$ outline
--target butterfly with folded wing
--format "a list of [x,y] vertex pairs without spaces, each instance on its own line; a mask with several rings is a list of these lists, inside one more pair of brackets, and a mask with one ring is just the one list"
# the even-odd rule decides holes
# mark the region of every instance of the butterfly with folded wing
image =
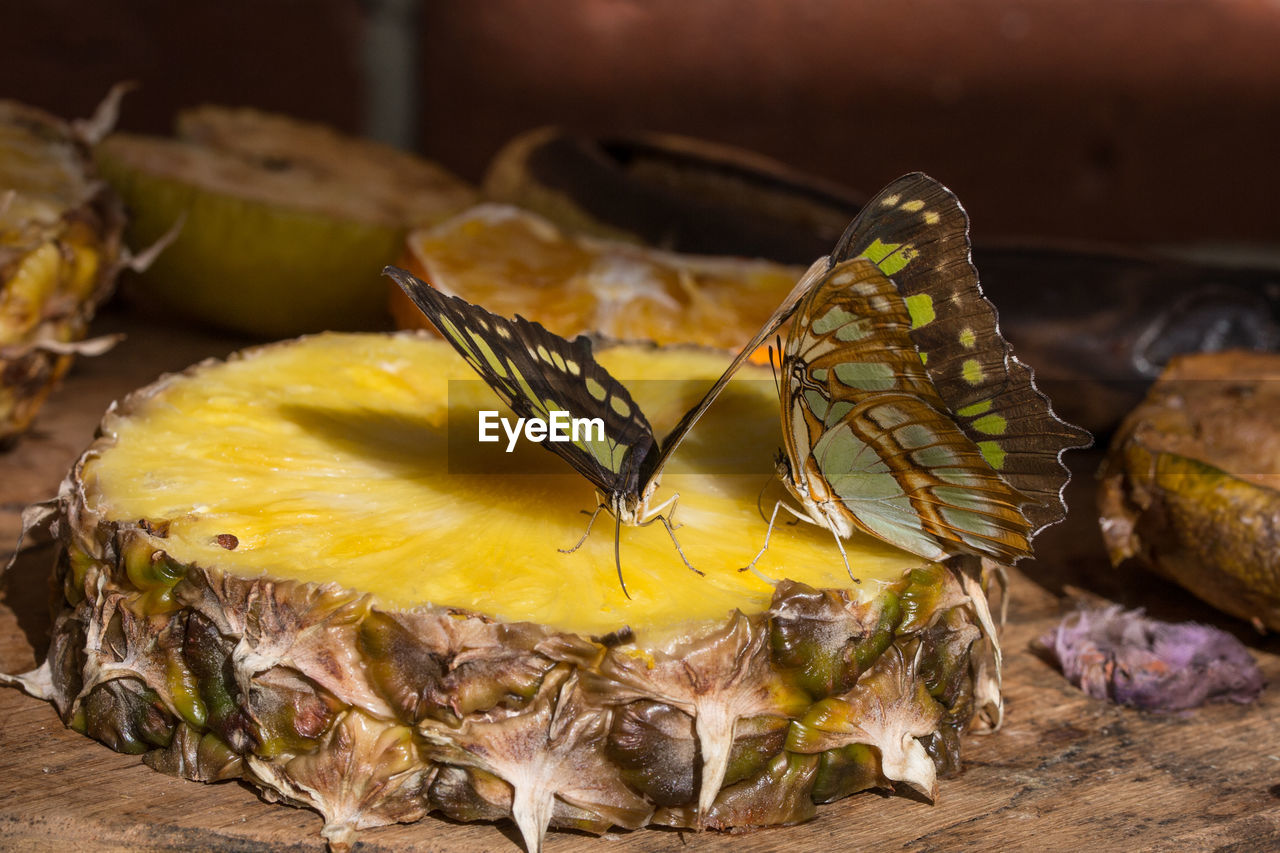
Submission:
[[968,217],[953,192],[926,175],[913,173],[895,180],[871,199],[838,242],[827,268],[802,294],[782,354],[780,384],[784,446],[778,465],[780,479],[801,508],[775,503],[764,546],[748,568],[764,553],[779,509],[834,532],[838,546],[858,530],[932,560],[964,553],[989,557],[1005,565],[1030,555],[1033,535],[1066,516],[1062,492],[1070,476],[1060,457],[1068,449],[1089,446],[1090,434],[1059,419],[999,330],[994,306],[983,296],[971,257]]

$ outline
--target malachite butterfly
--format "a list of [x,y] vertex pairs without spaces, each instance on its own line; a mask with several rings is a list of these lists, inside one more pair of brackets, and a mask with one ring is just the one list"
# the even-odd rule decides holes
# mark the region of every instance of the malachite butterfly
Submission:
[[626,388],[593,359],[590,339],[582,335],[570,341],[523,317],[505,318],[455,296],[444,294],[405,270],[388,266],[383,272],[395,280],[434,325],[518,417],[549,419],[552,411],[568,412],[571,418],[602,418],[605,427],[602,441],[592,434],[578,442],[542,442],[542,446],[558,454],[595,486],[601,499],[582,539],[572,550],[582,544],[600,510],[608,511],[615,519],[615,558],[619,582],[626,595],[620,557],[620,526],[662,522],[686,565],[695,571],[680,549],[669,516],[661,514],[678,496],[657,505],[650,505],[667,460],[745,360],[784,322],[801,296],[826,265],[825,259],[813,266],[752,341],[739,354],[716,383],[660,443]]
[[1033,381],[1032,370],[1016,358],[999,331],[994,306],[983,297],[970,253],[968,217],[953,193],[926,175],[914,173],[895,180],[869,201],[838,242],[826,269],[801,296],[783,352],[780,385],[785,450],[779,464],[780,476],[801,510],[778,504],[801,518],[832,530],[839,542],[859,530],[932,560],[962,554],[985,555],[1007,565],[1030,554],[1031,537],[1066,514],[1061,492],[1070,476],[1060,457],[1066,449],[1089,446],[1090,434],[1059,419]]

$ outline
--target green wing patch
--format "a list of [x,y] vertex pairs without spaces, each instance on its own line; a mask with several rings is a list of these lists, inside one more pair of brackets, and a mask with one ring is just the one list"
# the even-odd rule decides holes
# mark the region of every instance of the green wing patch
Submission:
[[832,254],[834,262],[866,256],[891,278],[909,310],[911,339],[936,391],[962,431],[983,449],[984,456],[1016,490],[1031,499],[1024,510],[1035,531],[1064,518],[1066,509],[1060,494],[1070,475],[1059,457],[1066,449],[1089,446],[1090,434],[1057,418],[1045,396],[1035,386],[1032,371],[1015,357],[999,330],[995,308],[983,295],[971,256],[968,216],[954,194],[939,182],[919,172],[896,179],[871,199],[846,231]]
[[[836,264],[800,303],[784,352],[781,396],[790,413],[784,419],[791,476],[802,478],[805,494],[822,496],[855,527],[932,560],[957,552],[985,554],[1010,563],[1029,553],[1030,525],[1020,510],[1027,499],[1007,482],[992,463],[999,449],[988,450],[966,435],[938,392],[910,336],[916,318],[894,284],[870,258],[857,258]],[[841,333],[853,325],[866,333],[856,337]]]

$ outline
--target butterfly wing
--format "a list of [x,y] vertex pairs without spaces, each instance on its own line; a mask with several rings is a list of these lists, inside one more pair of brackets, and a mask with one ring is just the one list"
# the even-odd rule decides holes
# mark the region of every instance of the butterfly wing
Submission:
[[1070,475],[1060,456],[1067,449],[1089,446],[1090,434],[1057,418],[1047,398],[1036,387],[1031,369],[1017,359],[1000,333],[994,306],[983,297],[970,249],[968,217],[953,193],[935,180],[918,172],[896,179],[872,198],[842,236],[831,256],[837,261],[865,256],[896,284],[910,315],[910,338],[924,360],[927,373],[958,426],[981,450],[988,463],[1031,502],[1023,509],[1035,532],[1062,519],[1067,511],[1061,493]]
[[677,424],[662,440],[660,453],[655,456],[651,470],[646,473],[645,480],[658,476],[670,455],[678,446],[740,368],[757,349],[784,324],[796,309],[801,299],[826,272],[831,260],[825,256],[813,263],[797,282],[793,289],[756,334],[737,355],[718,379],[695,406],[687,412]]
[[1029,554],[1029,525],[1020,508],[1028,500],[995,471],[979,446],[957,425],[931,379],[910,336],[911,313],[895,285],[871,260],[857,258],[838,263],[810,289],[799,305],[786,346],[781,381],[784,436],[794,481],[803,485],[810,498],[855,526],[898,546],[934,560],[955,553],[987,554],[1007,563]]
[[542,442],[543,446],[561,456],[606,495],[636,495],[646,458],[655,450],[655,440],[649,423],[624,387],[593,359],[590,342],[584,335],[570,341],[525,318],[506,319],[459,298],[444,294],[401,268],[387,266],[383,272],[397,282],[445,338],[519,417],[549,419],[552,411],[567,411],[572,418],[602,418],[604,425],[603,440],[571,442]]

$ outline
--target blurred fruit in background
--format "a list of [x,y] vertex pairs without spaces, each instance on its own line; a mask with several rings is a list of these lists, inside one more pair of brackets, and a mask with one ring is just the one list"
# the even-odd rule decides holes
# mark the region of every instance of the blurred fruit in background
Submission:
[[1103,535],[1114,565],[1130,560],[1178,583],[1222,611],[1272,630],[1280,630],[1280,428],[1280,354],[1235,352],[1185,355],[1174,360],[1143,402],[1120,426],[1101,471],[1098,501]]
[[208,106],[185,111],[178,118],[176,139],[117,133],[101,143],[96,156],[103,174],[124,199],[132,215],[127,237],[132,246],[146,245],[181,222],[181,234],[137,283],[141,298],[184,317],[228,331],[259,337],[281,337],[329,329],[373,329],[388,326],[380,268],[398,257],[408,229],[437,221],[473,202],[474,190],[433,163],[370,141],[346,136],[328,127],[252,110]]
[[125,217],[118,197],[95,175],[89,149],[114,119],[119,90],[107,99],[92,121],[71,123],[17,101],[0,101],[0,446],[7,446],[28,428],[43,402],[68,369],[75,353],[92,354],[105,350],[109,341],[84,342],[96,309],[109,296],[125,256],[121,240]]
[[[641,340],[662,343],[692,343],[729,349],[739,349],[757,330],[798,279],[802,269],[761,260],[685,255],[627,243],[571,234],[541,216],[508,205],[479,205],[436,227],[410,233],[404,266],[432,285],[505,316],[519,314],[567,337],[587,332],[616,340]],[[392,310],[400,327],[424,328],[427,321],[397,286],[392,286]]]

